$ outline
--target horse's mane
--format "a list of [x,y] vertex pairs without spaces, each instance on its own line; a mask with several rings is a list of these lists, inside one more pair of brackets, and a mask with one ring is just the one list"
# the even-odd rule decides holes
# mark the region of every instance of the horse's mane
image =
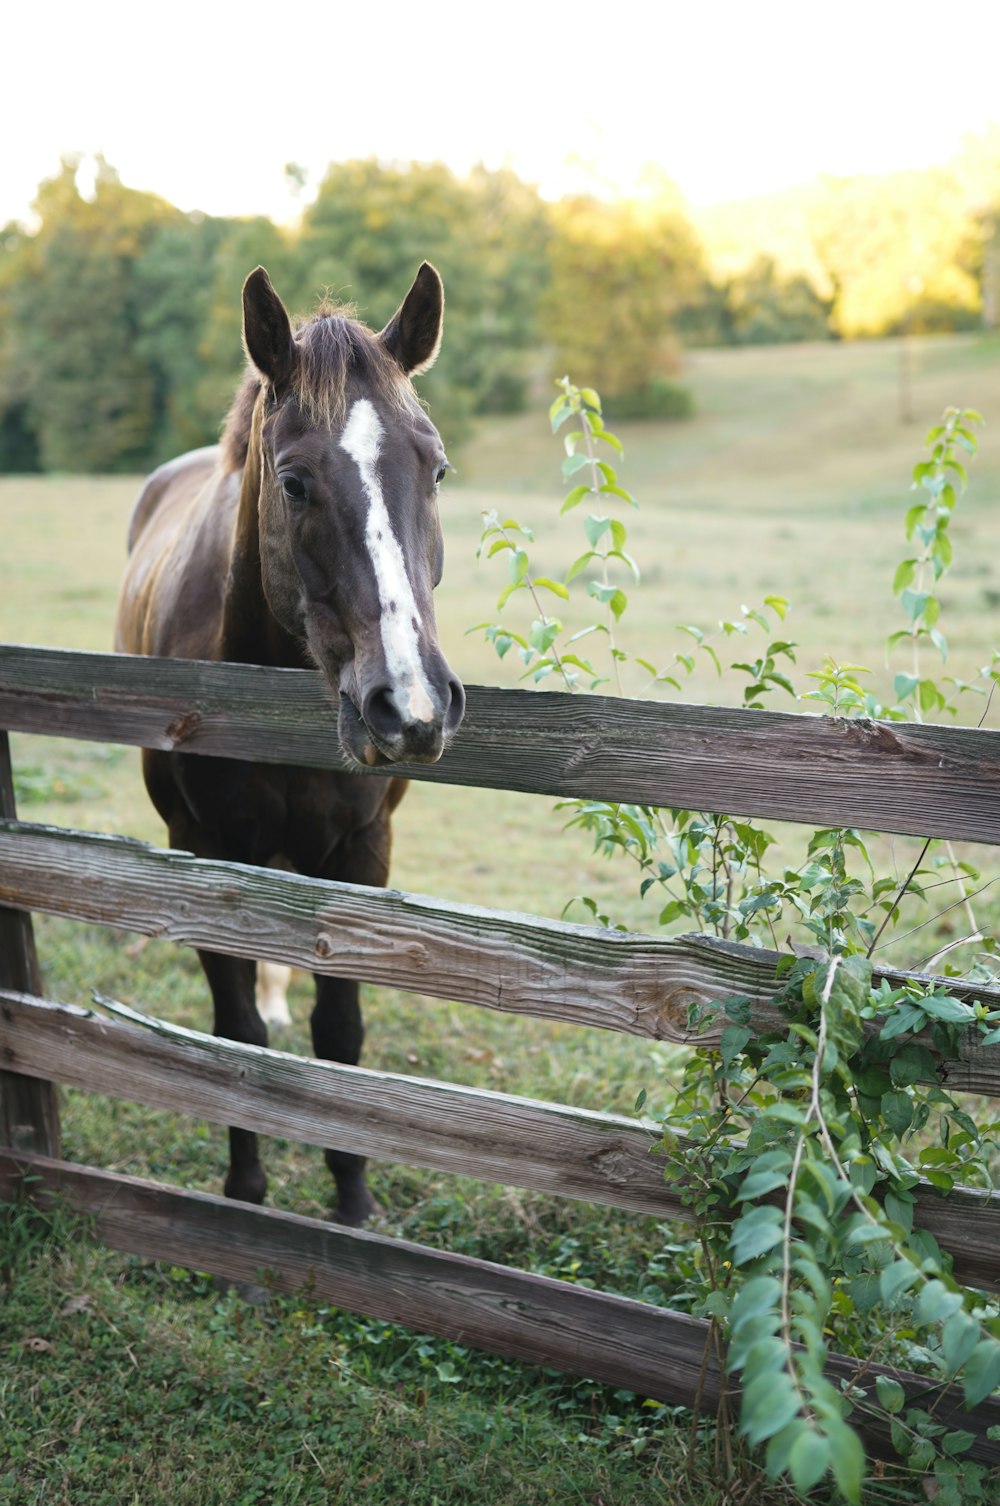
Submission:
[[[315,314],[299,324],[294,334],[300,357],[295,396],[308,418],[316,426],[331,429],[345,418],[348,389],[352,379],[399,411],[419,408],[418,400],[410,382],[377,336],[344,308],[324,303]],[[240,470],[247,460],[254,409],[263,384],[261,375],[249,364],[222,429],[221,441],[226,471]]]

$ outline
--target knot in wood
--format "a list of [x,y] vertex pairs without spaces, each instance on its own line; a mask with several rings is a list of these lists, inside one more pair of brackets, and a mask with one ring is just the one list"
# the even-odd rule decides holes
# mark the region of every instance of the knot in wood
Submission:
[[321,958],[327,958],[333,955],[334,949],[334,945],[332,939],[328,934],[322,932],[317,936],[314,946],[315,955]]
[[683,986],[668,993],[659,1007],[656,1017],[656,1038],[685,1044],[695,1038],[695,1033],[689,1026],[689,1012],[692,1006],[711,1003],[709,997],[687,986]]
[[589,1158],[592,1164],[612,1186],[621,1187],[626,1185],[633,1179],[634,1169],[632,1160],[627,1151],[618,1143],[606,1147]]
[[201,724],[201,715],[196,710],[191,710],[176,718],[169,724],[166,730],[166,736],[175,748],[189,739]]

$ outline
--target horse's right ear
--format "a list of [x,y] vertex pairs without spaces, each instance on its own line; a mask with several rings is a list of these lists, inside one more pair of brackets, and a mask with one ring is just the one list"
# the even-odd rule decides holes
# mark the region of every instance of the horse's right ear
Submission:
[[288,315],[264,268],[259,266],[246,279],[243,289],[243,339],[248,358],[271,384],[277,396],[289,387],[296,363],[296,349]]

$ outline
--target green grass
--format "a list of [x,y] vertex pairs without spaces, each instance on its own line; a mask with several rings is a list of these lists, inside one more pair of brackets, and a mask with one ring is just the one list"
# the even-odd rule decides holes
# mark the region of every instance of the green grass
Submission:
[[[688,1468],[685,1436],[664,1409],[302,1302],[279,1299],[259,1312],[195,1276],[98,1250],[61,1223],[39,1229],[22,1211],[11,1216],[0,1318],[0,1502],[147,1503],[394,1501],[419,1503],[652,1502],[699,1506],[726,1499],[706,1451]],[[699,416],[682,426],[626,425],[622,480],[641,501],[629,533],[646,578],[630,602],[625,643],[662,662],[678,647],[673,623],[711,624],[773,590],[789,597],[802,672],[827,655],[871,666],[878,686],[890,683],[881,645],[900,620],[889,589],[922,433],[947,403],[976,406],[992,419],[954,530],[957,559],[943,601],[955,672],[965,677],[992,652],[1000,474],[1000,342],[988,337],[916,341],[913,425],[895,417],[896,354],[892,343],[702,352],[688,358]],[[386,1232],[686,1308],[700,1282],[688,1252],[658,1223],[398,1166],[372,1169]],[[641,1087],[661,1106],[677,1071],[677,1055],[658,1045],[369,988],[367,1064],[628,1114]],[[625,870],[594,859],[581,836],[561,836],[551,801],[506,793],[413,785],[397,816],[393,882],[405,888],[552,916],[581,891],[633,923],[646,923]],[[0,478],[0,639],[107,650],[135,481],[56,478]],[[541,410],[484,427],[444,492],[447,567],[437,603],[441,638],[465,680],[511,684],[514,670],[466,628],[491,615],[502,571],[474,560],[482,510],[497,506],[537,526],[539,566],[558,571],[578,552],[576,514],[557,525],[561,450]],[[92,986],[195,1028],[209,1024],[205,990],[193,953],[44,917],[36,926],[48,993],[85,1004]],[[164,839],[142,787],[135,750],[18,736],[13,743],[23,818]],[[62,1095],[67,1155],[116,1169],[218,1191],[225,1169],[225,1131],[75,1092]],[[330,1191],[318,1150],[269,1141],[264,1149],[274,1205],[322,1217]],[[290,1048],[307,1051],[308,988],[295,982]],[[732,688],[704,674],[691,684],[689,699],[732,699]],[[905,873],[910,844],[883,842],[879,850]],[[747,1499],[768,1501],[759,1483]]]

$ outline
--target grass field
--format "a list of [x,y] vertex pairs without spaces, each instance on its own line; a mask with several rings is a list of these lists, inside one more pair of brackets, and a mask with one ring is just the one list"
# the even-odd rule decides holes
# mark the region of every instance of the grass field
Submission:
[[[291,1300],[258,1312],[195,1276],[94,1250],[59,1222],[45,1230],[17,1212],[8,1221],[9,1253],[0,1334],[9,1362],[0,1378],[0,1503],[198,1503],[371,1501],[525,1506],[549,1500],[621,1506],[725,1500],[705,1443],[689,1469],[685,1435],[664,1409]],[[962,336],[914,342],[913,424],[896,417],[897,352],[891,342],[697,353],[688,360],[699,416],[682,426],[623,426],[622,482],[640,499],[629,541],[645,572],[625,620],[624,645],[662,663],[680,646],[674,623],[712,624],[775,591],[790,598],[801,673],[829,655],[871,667],[876,689],[892,682],[882,645],[901,619],[888,587],[904,547],[902,517],[925,429],[948,403],[978,407],[990,421],[953,531],[957,553],[941,613],[955,672],[966,679],[1000,644],[993,617],[1000,598],[1000,340]],[[694,1299],[698,1275],[669,1230],[648,1222],[397,1167],[375,1168],[385,1231],[685,1308]],[[640,1087],[661,1103],[678,1060],[662,1047],[368,989],[368,1065],[630,1113]],[[585,891],[634,923],[644,923],[627,874],[592,857],[583,838],[562,836],[550,801],[510,794],[413,786],[397,817],[394,884],[453,898],[558,916],[568,898]],[[134,479],[0,478],[0,640],[107,650]],[[538,568],[557,574],[581,549],[577,513],[558,523],[561,448],[540,412],[491,423],[466,450],[444,496],[447,565],[437,604],[441,637],[453,666],[469,682],[513,683],[515,667],[465,629],[491,615],[502,571],[474,560],[482,510],[497,507],[536,526]],[[183,1023],[207,1029],[206,993],[193,954],[44,918],[36,924],[48,993],[85,1004],[92,986]],[[131,750],[15,737],[21,817],[163,840]],[[224,1176],[224,1131],[68,1092],[63,1101],[68,1156],[215,1191]],[[265,1152],[273,1204],[322,1216],[329,1194],[319,1152],[271,1141]],[[306,1050],[307,990],[296,984],[290,1049]],[[731,700],[731,686],[701,673],[685,698]]]

